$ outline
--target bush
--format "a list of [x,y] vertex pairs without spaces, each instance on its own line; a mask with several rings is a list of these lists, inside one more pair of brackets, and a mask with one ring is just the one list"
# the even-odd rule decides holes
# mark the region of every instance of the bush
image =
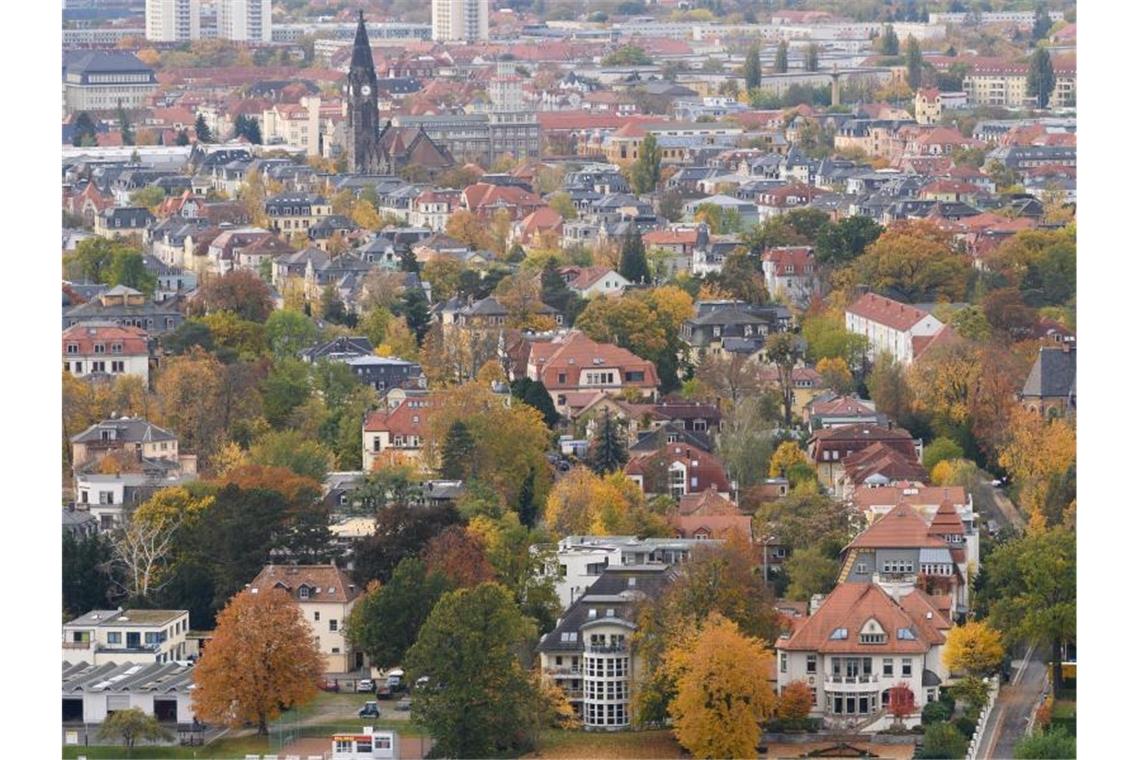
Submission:
[[973,736],[977,723],[977,717],[972,718],[968,716],[963,716],[954,721],[955,726],[963,736],[969,738]]
[[1047,732],[1043,733],[1039,731],[1018,741],[1014,748],[1014,757],[1018,760],[1068,760],[1076,757],[1076,741],[1074,737],[1061,730],[1055,728]]
[[953,698],[950,699],[951,704],[947,705],[944,701],[929,702],[923,707],[921,721],[924,726],[929,724],[948,721],[951,717],[953,713]]
[[929,725],[925,729],[922,742],[922,749],[920,753],[916,753],[915,757],[954,760],[964,757],[968,747],[968,740],[953,724],[941,722]]

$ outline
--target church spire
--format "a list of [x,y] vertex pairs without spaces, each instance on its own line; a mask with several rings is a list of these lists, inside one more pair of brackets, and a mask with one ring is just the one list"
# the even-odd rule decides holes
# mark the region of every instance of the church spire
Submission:
[[362,68],[368,70],[374,70],[374,64],[370,45],[365,25],[363,10],[359,11],[359,18],[354,40],[351,62],[351,69]]

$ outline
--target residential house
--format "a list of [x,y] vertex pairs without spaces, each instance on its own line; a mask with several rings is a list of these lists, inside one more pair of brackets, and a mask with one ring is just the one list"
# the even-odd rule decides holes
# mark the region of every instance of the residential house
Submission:
[[587,299],[597,296],[620,295],[632,284],[613,268],[602,266],[580,266],[574,265],[559,268],[559,272],[568,288],[583,298]]
[[326,673],[344,674],[366,667],[364,653],[354,648],[345,633],[345,624],[357,599],[361,592],[347,573],[333,565],[270,565],[264,567],[246,588],[244,594],[269,593],[277,589],[285,591],[297,604],[324,659]]
[[549,340],[531,340],[526,361],[526,376],[535,381],[542,382],[550,393],[558,410],[563,414],[568,406],[568,397],[574,393],[601,391],[617,395],[630,388],[644,397],[656,398],[658,379],[654,364],[614,345],[598,343],[579,331],[559,332]]
[[108,207],[94,217],[94,233],[101,237],[112,239],[135,235],[142,237],[154,222],[155,218],[149,209],[138,207]]
[[921,125],[936,124],[940,122],[943,108],[941,98],[941,94],[937,88],[919,88],[915,93],[914,108],[916,122]]
[[886,414],[876,411],[874,402],[847,395],[840,396],[830,390],[810,400],[803,408],[803,419],[810,433],[820,429],[846,425],[869,424],[885,427],[890,423]]
[[120,608],[115,610],[93,610],[64,624],[63,629],[63,661],[71,663],[85,662],[92,665],[119,664],[129,663],[138,665],[181,661],[186,659],[186,633],[189,629],[189,612],[184,610],[129,609]]
[[184,469],[195,469],[190,463],[197,458],[192,455],[180,455],[177,437],[171,432],[152,424],[145,419],[125,417],[105,420],[91,426],[71,438],[73,467],[77,467],[102,457],[109,453],[123,451],[148,459],[164,459],[176,462],[186,462]]
[[429,420],[433,410],[434,399],[425,392],[408,394],[405,398],[393,404],[389,395],[389,404],[386,408],[369,413],[364,420],[362,433],[363,445],[362,469],[366,472],[371,472],[382,455],[390,451],[416,462],[420,460]]
[[662,563],[606,567],[599,578],[571,604],[553,630],[543,635],[538,646],[541,672],[544,680],[562,688],[586,730],[619,730],[628,728],[632,721],[632,688],[644,674],[645,664],[631,644],[637,630],[636,613],[642,602],[659,596],[674,578],[670,565]]
[[104,291],[91,300],[69,307],[63,311],[63,328],[94,323],[101,326],[109,324],[137,327],[144,330],[150,335],[158,335],[175,330],[184,318],[178,307],[179,299],[173,298],[157,304],[140,291],[120,285]]
[[762,307],[738,301],[699,301],[695,306],[697,314],[692,318],[685,320],[681,328],[681,338],[687,344],[690,355],[694,360],[709,354],[720,354],[726,350],[726,344],[730,339],[737,338],[755,342],[756,350],[762,347],[769,333],[786,330],[790,326],[791,316],[785,306],[768,306]]
[[767,290],[770,297],[783,300],[803,309],[819,292],[819,282],[814,259],[814,252],[811,247],[801,246],[799,247],[776,247],[765,250],[762,256],[762,269]]
[[662,494],[678,500],[685,495],[704,492],[710,489],[731,495],[735,493],[735,485],[731,483],[724,465],[716,456],[697,447],[677,443],[668,444],[653,452],[640,453],[631,457],[624,469],[625,474],[638,485],[648,498]]
[[744,512],[729,498],[711,486],[704,492],[691,492],[680,497],[676,508],[667,514],[666,518],[678,537],[705,540],[713,538],[726,539],[733,535],[748,543],[752,543],[752,516]]
[[192,702],[193,667],[174,662],[142,664],[127,662],[108,662],[98,665],[82,661],[73,664],[65,660],[62,669],[62,718],[66,733],[71,727],[78,743],[79,727],[99,726],[116,711],[138,708],[147,716],[152,716],[165,726],[189,726],[195,719]]
[[454,189],[431,189],[422,191],[414,200],[409,222],[413,226],[424,227],[437,232],[444,231],[451,214],[461,206],[461,191]]
[[873,583],[882,587],[894,596],[905,594],[917,587],[931,595],[941,612],[950,620],[963,620],[968,610],[969,598],[969,579],[976,569],[969,566],[966,547],[966,529],[954,506],[947,500],[941,504],[929,523],[912,507],[904,501],[871,524],[846,546],[841,555],[842,566],[838,582]]
[[84,538],[88,538],[97,534],[99,529],[98,520],[87,511],[77,510],[74,503],[70,503],[62,509],[62,528],[64,535],[68,535],[77,540]]
[[502,209],[512,222],[518,221],[535,211],[546,206],[546,202],[529,190],[518,186],[494,184],[484,181],[480,181],[463,189],[461,196],[461,206],[487,223]]
[[1075,342],[1063,342],[1059,347],[1041,347],[1020,394],[1019,398],[1023,406],[1048,418],[1066,417],[1076,413],[1076,374],[1077,367]]
[[896,427],[884,427],[868,424],[856,424],[819,429],[814,432],[808,442],[808,457],[815,464],[820,481],[834,491],[843,474],[843,460],[877,443],[894,450],[908,461],[916,463],[921,461],[922,443],[904,429]]
[[914,713],[903,721],[910,726],[918,725],[922,708],[939,697],[940,687],[949,674],[942,661],[942,653],[951,624],[928,595],[918,589],[896,599],[875,583],[840,583],[813,613],[790,634],[777,639],[777,683],[781,693],[791,682],[802,681],[812,690],[813,700],[810,716],[822,718],[826,726],[847,731],[871,732],[887,728],[896,719],[887,712],[892,688],[905,685],[913,699]]
[[547,205],[534,210],[515,223],[511,229],[509,238],[512,243],[516,242],[525,248],[535,247],[542,248],[547,242],[552,243],[556,247],[561,238],[563,225],[563,217]]
[[927,482],[930,476],[920,462],[909,454],[880,441],[872,444],[842,459],[842,469],[838,472],[833,492],[838,498],[849,499],[859,486],[884,486],[910,482]]
[[149,386],[150,350],[150,341],[145,331],[136,327],[122,327],[112,323],[104,324],[90,322],[75,325],[64,330],[62,336],[63,370],[79,377],[106,374],[113,376],[131,375],[141,378],[144,384]]
[[347,365],[360,382],[382,393],[391,388],[426,388],[427,381],[419,364],[394,357],[371,356],[353,356],[340,359],[330,359]]
[[122,527],[129,514],[161,489],[180,485],[197,477],[196,463],[189,454],[179,458],[146,457],[128,450],[110,451],[99,458],[74,467],[74,490],[77,508],[85,510],[96,520],[98,531],[109,531]]
[[872,293],[866,293],[846,308],[845,316],[846,327],[848,331],[864,336],[869,342],[868,355],[872,360],[884,351],[892,355],[895,360],[908,366],[922,347],[916,348],[917,338],[932,338],[943,328],[943,323],[931,314],[914,306]]
[[324,197],[308,194],[285,193],[266,199],[264,206],[270,227],[275,231],[289,235],[298,231],[307,233],[310,228],[332,213],[331,205]]

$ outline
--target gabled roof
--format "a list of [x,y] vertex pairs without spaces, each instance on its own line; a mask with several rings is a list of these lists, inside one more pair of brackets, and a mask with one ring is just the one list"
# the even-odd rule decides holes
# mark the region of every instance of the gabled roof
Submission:
[[84,443],[104,440],[101,433],[106,430],[113,430],[115,434],[114,442],[133,443],[142,443],[166,441],[176,441],[177,437],[171,432],[140,418],[123,417],[123,418],[105,420],[95,424],[71,438],[71,443]]
[[930,528],[912,506],[904,503],[898,505],[880,519],[873,523],[849,543],[847,549],[858,548],[938,548],[945,547],[945,542],[930,535]]
[[847,312],[874,322],[885,325],[893,329],[905,332],[930,314],[920,309],[873,293],[866,293],[847,308]]
[[1037,398],[1065,398],[1075,393],[1076,369],[1076,351],[1074,347],[1067,350],[1059,348],[1041,348],[1037,358],[1025,382],[1022,392],[1022,396]]
[[[777,650],[805,651],[826,653],[893,654],[918,654],[927,652],[932,647],[946,642],[940,628],[948,625],[924,592],[915,589],[898,603],[878,585],[871,583],[841,583],[825,599],[819,609],[788,638],[777,641]],[[860,633],[866,623],[874,619],[886,637],[883,643],[860,643]],[[927,610],[933,613],[929,621],[925,616]],[[901,638],[900,631],[910,631]],[[915,599],[907,600],[914,595],[922,595]]]
[[[271,564],[266,566],[248,586],[247,593],[267,593],[274,588],[280,587],[296,600],[308,603],[330,602],[335,603],[349,603],[359,595],[360,591],[350,577],[344,571],[332,564],[326,565],[277,565]],[[300,587],[307,587],[309,591],[308,598],[301,600],[299,593]]]

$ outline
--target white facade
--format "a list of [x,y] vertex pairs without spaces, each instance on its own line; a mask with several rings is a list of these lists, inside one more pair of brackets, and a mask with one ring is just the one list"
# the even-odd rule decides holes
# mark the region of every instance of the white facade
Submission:
[[218,38],[239,41],[272,42],[272,12],[270,0],[218,0]]
[[[777,679],[779,692],[794,681],[805,681],[813,691],[813,705],[810,716],[826,718],[831,723],[848,721],[864,732],[887,728],[894,720],[893,716],[880,714],[879,719],[866,726],[859,725],[884,709],[884,692],[900,684],[906,685],[915,696],[915,713],[906,720],[907,725],[917,725],[920,719],[922,707],[938,698],[938,687],[922,687],[923,669],[940,674],[944,679],[947,674],[942,664],[942,646],[935,646],[925,653],[875,655],[869,657],[863,654],[824,654],[816,652],[777,651]],[[868,627],[876,624],[873,618],[867,621]]]
[[174,662],[186,658],[186,633],[189,628],[189,612],[184,610],[94,610],[63,625],[62,659],[66,662],[85,662],[95,665],[133,663],[145,664]]
[[145,34],[148,41],[177,42],[200,39],[200,11],[199,0],[146,0],[145,11]]
[[332,752],[330,756],[331,760],[384,760],[397,757],[397,733],[392,731],[373,731],[372,727],[365,726],[359,734],[335,734],[332,739]]
[[262,113],[261,127],[263,139],[266,144],[282,143],[304,149],[307,156],[319,156],[321,144],[320,137],[320,112],[321,98],[317,96],[301,98],[299,108],[283,108],[276,106]]
[[895,360],[904,365],[909,365],[914,360],[913,338],[934,336],[944,325],[932,315],[927,315],[906,330],[900,330],[847,311],[846,316],[846,331],[865,336],[869,342],[868,354],[872,359],[883,351],[891,354]]
[[439,41],[486,41],[489,37],[489,0],[432,0],[432,39]]

